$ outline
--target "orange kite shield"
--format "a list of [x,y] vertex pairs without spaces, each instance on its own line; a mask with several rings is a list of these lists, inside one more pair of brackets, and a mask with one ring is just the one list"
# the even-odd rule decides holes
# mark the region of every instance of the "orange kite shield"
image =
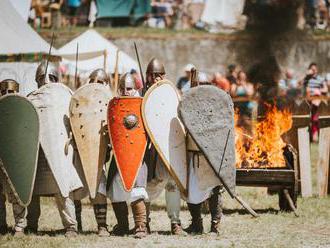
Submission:
[[121,97],[119,98],[114,98],[110,101],[108,109],[108,120],[109,134],[118,170],[120,174],[125,190],[130,192],[133,187],[140,167],[141,167],[147,143],[147,138],[145,129],[142,120],[141,111],[142,97]]

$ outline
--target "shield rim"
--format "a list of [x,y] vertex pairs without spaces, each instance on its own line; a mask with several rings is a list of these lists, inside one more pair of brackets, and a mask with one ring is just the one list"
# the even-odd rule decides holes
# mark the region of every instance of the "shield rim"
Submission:
[[5,98],[10,97],[16,97],[24,99],[27,102],[32,106],[35,112],[38,119],[38,132],[37,136],[38,144],[36,158],[33,175],[33,181],[32,179],[31,189],[27,203],[24,203],[20,198],[4,166],[4,164],[0,157],[0,168],[1,172],[5,178],[4,179],[10,188],[15,198],[21,206],[26,207],[29,205],[32,199],[36,176],[38,161],[38,157],[40,145],[40,120],[39,115],[35,107],[31,101],[28,98],[17,93],[14,93],[6,95],[0,97],[0,101]]
[[[180,114],[180,119],[182,120],[182,124],[185,126],[187,134],[189,134],[196,145],[202,153],[206,160],[207,160],[208,164],[212,169],[215,174],[219,179],[222,184],[225,188],[229,195],[233,198],[236,196],[236,192],[233,192],[224,181],[220,175],[212,165],[209,158],[206,154],[204,148],[202,148],[196,140],[194,136],[189,130],[185,124],[184,119],[181,114],[180,105],[178,109]],[[236,168],[234,165],[235,171],[235,175],[236,173]],[[236,183],[235,181],[235,185],[236,187]],[[230,100],[232,101],[231,98]],[[235,131],[234,128],[233,130]],[[219,90],[221,90],[220,88]]]
[[[145,110],[145,106],[148,99],[150,95],[153,91],[156,88],[162,85],[167,84],[171,86],[175,91],[177,95],[180,105],[181,99],[182,101],[181,96],[178,91],[174,85],[170,80],[164,79],[163,79],[152,85],[148,90],[143,98],[143,100],[141,108],[142,116],[145,127],[145,128],[152,143],[154,145],[157,152],[161,158],[166,168],[166,169],[170,175],[174,180],[182,193],[187,197],[188,195],[189,182],[189,178],[188,177],[189,173],[187,172],[187,182],[186,189],[167,160],[164,155],[157,143],[146,120]],[[179,119],[183,128],[185,136],[185,141],[186,139],[186,135],[187,133],[185,127],[182,122],[178,114],[178,119]],[[187,165],[187,171],[189,168],[187,163]]]
[[[111,150],[113,154],[112,160],[113,159],[115,159],[117,169],[120,176],[123,187],[126,192],[131,192],[133,188],[139,173],[136,173],[134,180],[134,184],[133,184],[131,189],[128,189],[125,184],[123,178],[121,171],[118,165],[118,162],[116,152],[114,148],[112,140],[110,127],[108,123],[108,133],[112,148]],[[141,122],[146,132],[146,126],[144,123],[144,122],[141,109],[143,102],[144,97],[140,97],[136,96],[137,97],[131,96],[115,96],[109,101],[108,108],[107,116],[109,116],[110,104],[111,101],[115,99],[142,99],[141,104],[140,110],[141,114]],[[140,170],[144,161],[144,157],[148,143],[147,141],[144,148],[144,152],[141,158],[137,172]],[[148,136],[146,134],[146,141]],[[107,118],[107,122],[109,119],[110,118]]]
[[[75,134],[72,127],[73,127],[73,121],[72,123],[71,112],[72,108],[71,107],[73,103],[73,97],[78,93],[86,88],[90,88],[96,85],[102,87],[107,88],[107,86],[102,84],[96,83],[91,83],[89,84],[87,83],[76,90],[71,96],[69,107],[69,114],[70,126],[73,137],[74,139]],[[81,161],[81,165],[82,169],[85,179],[87,185],[86,185],[88,190],[89,196],[93,199],[95,199],[96,195],[97,195],[101,179],[102,174],[100,172],[100,175],[98,179],[97,178],[98,183],[97,183],[94,195],[92,194],[86,179],[86,175],[83,164],[81,158],[80,152],[77,146],[77,149],[80,161]],[[109,91],[111,95],[111,97],[107,104],[113,99],[113,95],[109,87]],[[107,114],[106,116],[106,123],[107,121]],[[100,165],[97,166],[100,167]]]

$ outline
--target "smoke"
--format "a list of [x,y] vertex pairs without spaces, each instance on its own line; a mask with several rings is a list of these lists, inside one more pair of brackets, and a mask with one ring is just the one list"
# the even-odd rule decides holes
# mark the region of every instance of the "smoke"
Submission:
[[249,38],[247,43],[243,46],[238,54],[237,61],[243,65],[247,65],[249,81],[262,84],[262,88],[260,93],[262,97],[267,98],[273,97],[276,92],[276,86],[281,74],[281,69],[278,61],[279,53],[282,57],[284,51],[289,51],[290,47],[298,40],[301,39],[302,32],[297,30],[297,14],[298,8],[302,6],[304,0],[256,0],[258,1],[246,0],[246,10],[249,20],[247,27]]

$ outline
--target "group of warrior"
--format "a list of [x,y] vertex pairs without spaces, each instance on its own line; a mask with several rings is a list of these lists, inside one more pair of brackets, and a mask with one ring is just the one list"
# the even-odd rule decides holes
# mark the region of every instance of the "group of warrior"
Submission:
[[[189,191],[187,196],[183,196],[176,183],[166,169],[161,158],[153,145],[148,145],[146,151],[149,159],[144,159],[138,173],[133,189],[129,192],[125,191],[121,178],[116,168],[116,162],[113,156],[112,161],[108,161],[111,165],[108,173],[111,174],[111,183],[107,185],[107,178],[105,166],[100,180],[96,197],[91,199],[98,228],[98,236],[116,235],[117,236],[132,235],[137,238],[142,238],[151,233],[150,220],[150,203],[165,190],[166,209],[171,225],[171,231],[172,235],[200,234],[204,233],[202,214],[202,203],[207,201],[211,215],[211,233],[218,234],[222,212],[222,202],[221,198],[222,188],[220,181],[217,186],[202,190],[197,186],[202,178],[195,176],[197,167],[196,163],[202,155],[200,151],[192,149],[187,149],[189,172]],[[38,158],[36,175],[32,199],[27,207],[21,206],[15,198],[7,185],[5,180],[1,178],[0,211],[0,233],[8,233],[6,218],[6,195],[8,200],[12,204],[15,221],[14,231],[15,235],[22,235],[26,233],[37,233],[40,214],[40,196],[55,196],[57,206],[67,237],[76,236],[82,229],[82,207],[81,200],[89,195],[84,192],[83,175],[76,171],[66,174],[61,183],[57,180],[48,166],[43,150],[40,147]],[[39,89],[47,84],[60,83],[59,71],[55,63],[43,61],[38,67],[35,78]],[[157,59],[152,59],[146,69],[146,87],[149,88],[154,84],[166,77],[164,65]],[[131,74],[127,73],[120,77],[117,96],[141,96],[136,88],[134,79]],[[98,69],[90,74],[89,83],[97,83],[112,87],[110,78],[104,70]],[[19,94],[19,84],[10,78],[0,83],[1,95]],[[181,199],[186,200],[192,220],[188,228],[182,229],[180,215]],[[110,199],[117,223],[112,230],[108,232],[107,217],[107,198]],[[58,186],[65,181],[70,185],[68,194],[63,194]],[[129,207],[131,208],[135,225],[133,230],[129,230]],[[109,150],[111,145],[109,140]]]

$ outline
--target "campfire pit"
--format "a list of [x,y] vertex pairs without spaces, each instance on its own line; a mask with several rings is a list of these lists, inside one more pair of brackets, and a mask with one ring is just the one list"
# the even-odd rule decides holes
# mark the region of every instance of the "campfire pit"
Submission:
[[283,168],[284,167],[274,168],[276,167],[266,168],[237,168],[236,173],[236,182],[237,186],[263,187],[267,187],[269,192],[274,193],[278,193],[279,197],[279,204],[280,210],[285,211],[293,211],[296,213],[298,190],[298,173],[297,156],[296,152],[292,147],[288,145],[285,149],[284,154],[286,161],[287,166]]
[[[283,141],[282,137],[292,126],[292,116],[290,112],[286,110],[279,110],[274,106],[269,108],[266,114],[263,118],[258,118],[258,122],[253,127],[253,132],[249,135],[243,127],[236,125],[236,152],[237,156],[236,171],[236,182],[237,186],[267,187],[269,193],[278,193],[279,197],[279,206],[281,211],[292,211],[297,215],[296,211],[298,190],[299,190],[298,175],[297,153],[294,148]],[[238,117],[236,114],[236,124]]]

